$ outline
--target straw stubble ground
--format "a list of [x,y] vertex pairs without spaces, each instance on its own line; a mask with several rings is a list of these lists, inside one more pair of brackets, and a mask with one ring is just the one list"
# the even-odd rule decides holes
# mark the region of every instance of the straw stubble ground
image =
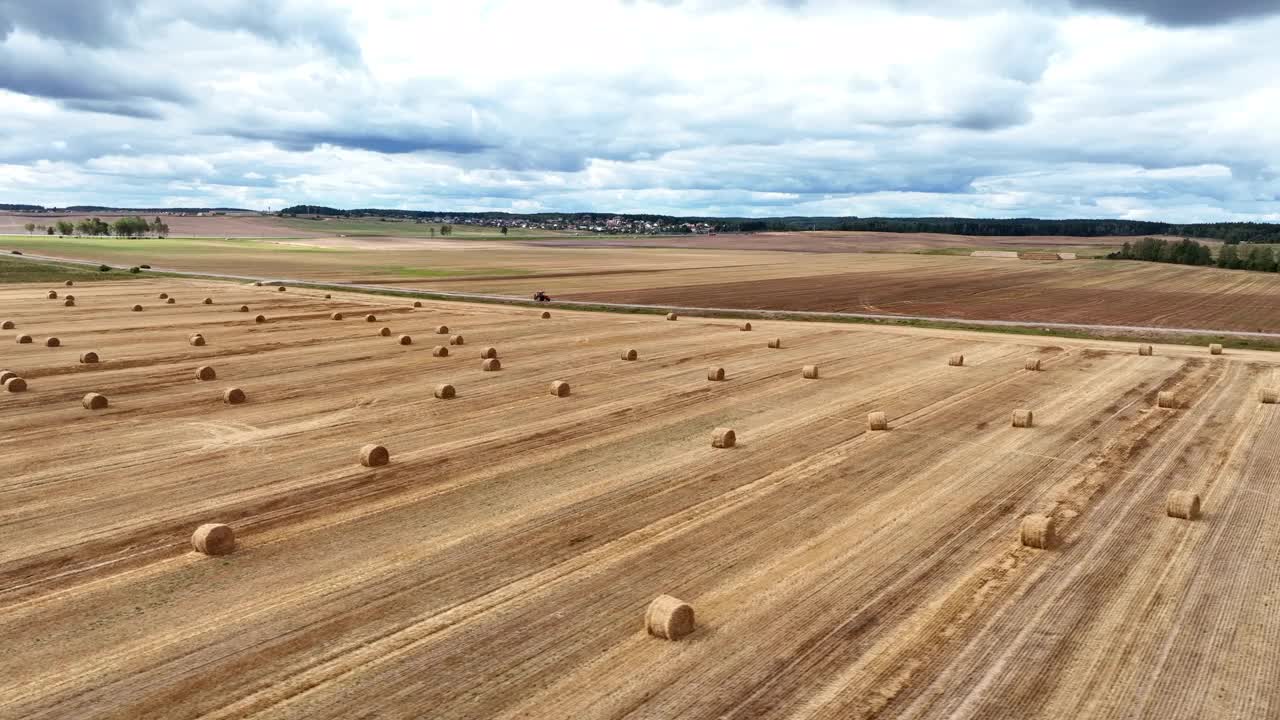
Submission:
[[[0,572],[0,717],[434,717],[438,718],[1263,717],[1274,714],[1280,637],[1268,600],[1280,589],[1279,532],[1269,500],[1279,492],[1280,426],[1257,392],[1276,380],[1268,354],[1162,347],[1142,358],[1134,346],[910,329],[759,322],[760,333],[741,333],[732,321],[558,312],[542,321],[535,310],[405,300],[173,280],[99,284],[82,290],[77,308],[55,306],[37,285],[0,288],[0,304],[24,332],[62,337],[63,348],[9,344],[0,363],[30,380],[30,392],[1,398]],[[369,311],[398,333],[426,336],[441,323],[501,352],[503,370],[483,373],[476,352],[433,358],[428,345],[401,346],[360,320]],[[665,592],[693,604],[699,628],[679,643],[650,638],[641,624],[646,605]],[[237,552],[217,559],[191,552],[190,532],[206,521],[234,526]],[[1055,517],[1060,544],[1048,552],[1021,547],[1017,525],[1031,511]],[[1169,489],[1199,491],[1205,516],[1195,523],[1164,516]],[[376,441],[392,452],[389,466],[361,467],[358,448]],[[737,448],[711,449],[713,428],[735,428]],[[1177,413],[1153,409],[1160,389],[1186,399]],[[111,407],[90,413],[79,402],[91,390],[111,397]],[[1034,429],[1008,427],[1016,407],[1034,409]],[[867,413],[885,410],[891,430],[868,433]],[[218,381],[201,384],[191,374],[199,364],[217,365]],[[223,385],[244,388],[247,404],[223,405]],[[574,387],[564,399],[546,393],[555,378]],[[235,310],[241,303],[270,317],[264,325]],[[161,289],[185,300],[168,307],[152,300]],[[726,382],[707,382],[708,365],[725,366]],[[432,397],[441,382],[458,388],[452,401]],[[802,364],[820,365],[820,380],[801,378]],[[75,362],[89,348],[102,356],[93,367]],[[1023,371],[1027,357],[1042,358],[1042,372]],[[638,348],[640,361],[618,359],[623,348]]]

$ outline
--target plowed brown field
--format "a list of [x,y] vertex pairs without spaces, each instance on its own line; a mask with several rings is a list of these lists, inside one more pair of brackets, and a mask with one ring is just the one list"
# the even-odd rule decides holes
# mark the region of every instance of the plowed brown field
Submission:
[[[26,377],[30,391],[0,397],[0,718],[1259,718],[1280,716],[1280,554],[1280,406],[1259,404],[1258,390],[1280,381],[1273,355],[1159,345],[1149,358],[1122,344],[911,329],[759,321],[749,333],[726,321],[558,312],[542,321],[534,310],[405,300],[177,280],[78,285],[76,308],[43,298],[48,286],[0,286],[0,313],[38,341],[0,345],[0,365]],[[640,624],[645,605],[664,592],[693,604],[698,630],[678,643],[647,637]],[[232,525],[241,546],[217,559],[190,551],[191,530],[210,520]],[[1043,552],[1019,545],[1018,522],[1031,511],[1057,518],[1061,543]],[[1165,495],[1175,488],[1200,492],[1206,514],[1194,523],[1164,516]],[[431,356],[440,323],[467,340],[445,359]],[[391,449],[389,466],[362,468],[356,452],[371,441]],[[736,449],[709,447],[716,426],[737,429]],[[481,372],[479,350],[497,346],[504,369]],[[107,410],[83,410],[79,398],[93,390],[111,399]],[[1034,409],[1034,429],[1009,427],[1013,408]],[[891,430],[867,433],[866,414],[885,410]],[[224,406],[219,396],[230,385],[246,390],[247,404]],[[1180,410],[1154,409],[1158,390],[1177,392]],[[570,397],[552,397],[547,385],[558,378],[573,385]],[[437,382],[455,384],[457,399],[433,399]],[[195,381],[195,367],[213,365],[217,381]],[[705,380],[711,364],[727,368],[725,383]],[[804,363],[820,364],[820,380],[801,378]],[[102,355],[98,366],[75,362],[86,349]],[[1042,358],[1043,372],[1021,370],[1030,357]],[[953,352],[966,354],[965,367],[946,366]],[[203,332],[207,346],[188,345],[190,332]]]

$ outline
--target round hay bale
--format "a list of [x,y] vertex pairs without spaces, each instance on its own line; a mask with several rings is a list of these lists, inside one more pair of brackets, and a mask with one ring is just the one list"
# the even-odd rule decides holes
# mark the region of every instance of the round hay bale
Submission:
[[74,307],[76,303],[74,297],[67,297],[63,303],[65,307]]
[[64,284],[66,287],[70,287],[74,286],[74,282],[71,280],[66,280]]
[[888,430],[888,422],[886,414],[880,411],[872,412],[868,415],[868,428],[872,431],[883,431]]
[[206,297],[202,299],[202,304],[207,305],[212,305],[214,300],[210,297]]
[[264,315],[258,314],[254,319],[255,323],[264,323],[268,320]]
[[18,377],[17,373],[9,370],[0,371],[0,384],[2,384],[8,380],[12,378]]
[[201,334],[197,333],[190,336],[189,341],[190,345],[199,347],[200,346],[204,346],[206,342],[205,338]]
[[767,342],[767,347],[771,349],[782,349],[782,342],[780,338],[776,338],[771,340]]
[[198,552],[206,555],[215,556],[230,554],[236,547],[234,532],[228,525],[211,523],[199,526],[193,534],[191,540],[193,548]]
[[438,399],[452,399],[456,397],[456,391],[453,385],[447,383],[443,383],[436,386],[434,393],[434,397]]
[[735,431],[729,428],[717,428],[713,430],[712,439],[712,448],[733,448],[736,444],[736,435]]
[[657,597],[646,608],[644,621],[647,634],[666,640],[678,640],[692,633],[695,628],[695,618],[692,606],[679,599],[665,594]]
[[1041,371],[1041,360],[1038,358],[1027,358],[1024,362],[1024,369],[1028,371]]
[[330,319],[335,321],[339,321],[343,320],[343,314],[339,312],[334,312],[330,314]]
[[99,362],[99,355],[95,352],[89,351],[81,354],[79,360],[80,363],[85,364],[95,364]]
[[1169,391],[1163,391],[1158,393],[1157,398],[1157,407],[1162,408],[1173,409],[1177,407],[1177,400],[1175,394]]
[[1055,543],[1055,528],[1053,518],[1039,514],[1032,514],[1025,517],[1021,524],[1020,531],[1021,541],[1024,546],[1040,549],[1050,549]]
[[541,319],[549,319],[551,318],[551,314],[547,311],[543,311],[540,316]]
[[384,337],[389,337],[391,334],[391,329],[388,327],[383,327],[378,330],[378,335]]
[[250,308],[246,305],[242,305],[238,308],[238,312],[246,313],[250,312]]
[[723,367],[714,366],[707,369],[707,379],[710,381],[723,381],[725,378],[725,371]]
[[283,286],[279,286],[281,287],[278,287],[278,292],[286,292],[287,288]]
[[377,467],[386,465],[389,461],[389,451],[383,446],[375,444],[370,444],[362,447],[360,451],[360,462],[363,466],[370,467]]
[[498,358],[498,353],[495,347],[487,347],[481,350],[480,357],[483,359],[494,358]]
[[550,385],[550,394],[556,397],[565,397],[570,395],[571,390],[569,384],[563,381],[553,381]]
[[678,320],[678,315],[673,312],[666,314],[666,320],[670,321],[674,321]]
[[435,357],[448,357],[449,353],[449,350],[447,346],[434,346],[431,354]]
[[82,404],[85,409],[92,410],[98,410],[108,407],[108,400],[105,396],[95,392],[89,392],[82,399]]
[[802,371],[803,377],[806,379],[819,379],[819,370],[817,365],[804,365]]
[[174,304],[176,303],[176,299],[172,297],[171,297],[166,300],[166,304]]
[[376,315],[372,314],[367,314],[364,319],[368,322],[372,323],[377,321]]
[[452,335],[449,339],[449,345],[453,345],[457,346],[464,345],[465,343],[464,337],[460,335]]
[[1223,354],[1223,345],[1215,343],[1209,345],[1209,350],[1212,355],[1219,355]]
[[0,324],[0,329],[14,329],[17,325],[12,321],[7,320]]
[[1266,404],[1275,404],[1280,401],[1280,388],[1265,388],[1260,391],[1260,402]]
[[60,347],[60,339],[56,337],[48,337],[45,342],[45,346],[51,348]]
[[47,299],[57,299],[59,294],[55,291],[50,290],[52,291],[48,291],[47,295]]
[[1187,520],[1196,520],[1201,516],[1200,508],[1201,502],[1198,494],[1190,491],[1172,491],[1167,495],[1166,510],[1167,516]]
[[620,356],[622,360],[627,361],[634,361],[638,359],[638,352],[634,349],[628,349],[623,351],[622,351]]
[[745,322],[739,327],[740,331],[752,331],[752,324],[749,322]]
[[412,305],[413,308],[420,308],[423,306],[421,302],[422,301],[414,301]]
[[1141,356],[1149,356],[1153,355],[1153,346],[1149,344],[1144,344],[1140,345],[1139,344],[1138,353]]
[[501,362],[496,358],[490,358],[484,360],[482,364],[482,371],[499,371],[501,368]]
[[1012,414],[1012,426],[1016,428],[1029,428],[1033,427],[1033,411],[1026,409],[1015,409]]
[[451,329],[446,325],[441,325],[436,327],[435,332],[437,334],[449,334]]
[[21,334],[16,336],[16,340],[17,344],[30,344],[34,342],[32,336],[25,334]]
[[27,382],[23,378],[15,376],[5,380],[3,384],[6,391],[12,393],[23,392],[27,390]]
[[163,293],[159,293],[158,298],[163,300],[164,299],[168,299],[169,295],[167,293],[161,292]]
[[397,339],[398,344],[403,346],[412,345],[412,340],[411,336],[407,335],[400,335]]
[[131,307],[131,311],[136,312],[140,312],[143,310],[143,306],[139,304],[136,304]]
[[243,403],[247,400],[245,393],[239,388],[232,387],[224,391],[223,395],[223,399],[226,404],[234,405]]
[[964,355],[960,353],[956,353],[951,355],[949,359],[949,365],[958,367],[964,365]]
[[215,369],[210,366],[199,366],[195,372],[195,378],[199,381],[210,381],[215,380],[217,376]]

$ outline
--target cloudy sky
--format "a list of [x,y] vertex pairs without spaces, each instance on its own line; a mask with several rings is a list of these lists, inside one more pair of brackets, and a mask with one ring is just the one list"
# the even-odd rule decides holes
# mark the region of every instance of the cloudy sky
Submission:
[[655,212],[669,214],[1115,217],[1171,220],[1280,220],[1280,3],[1268,0],[565,0],[0,0],[0,202],[61,205],[282,207],[294,203],[443,210]]

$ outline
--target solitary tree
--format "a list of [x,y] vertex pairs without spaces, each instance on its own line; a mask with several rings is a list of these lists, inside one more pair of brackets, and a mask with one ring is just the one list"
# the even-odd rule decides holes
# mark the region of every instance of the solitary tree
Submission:
[[51,235],[55,234],[55,229],[52,225],[46,228],[47,235]]
[[63,236],[70,235],[74,232],[75,226],[72,222],[64,220],[56,223],[58,235],[59,234]]
[[30,235],[34,231],[36,226],[35,223],[27,222],[24,227]]
[[506,226],[502,226],[501,229],[501,234],[505,237],[508,233],[508,229]]

